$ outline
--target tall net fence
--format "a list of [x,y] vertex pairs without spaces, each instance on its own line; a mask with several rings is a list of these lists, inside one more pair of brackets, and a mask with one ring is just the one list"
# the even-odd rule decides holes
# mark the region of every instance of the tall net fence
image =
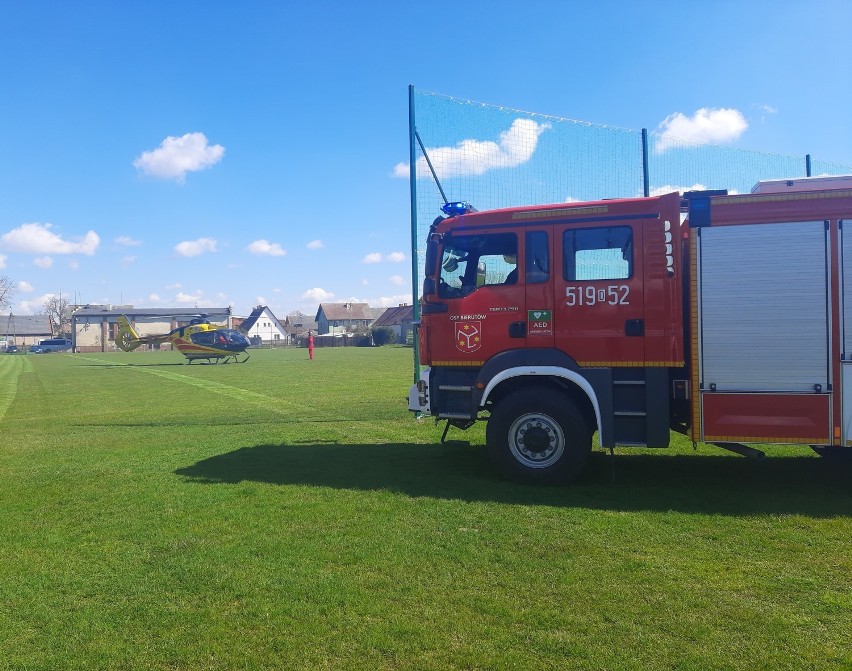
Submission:
[[[727,189],[732,193],[748,193],[759,180],[819,175],[852,174],[852,166],[793,156],[770,154],[679,140],[660,133],[623,129],[480,103],[411,89],[412,122],[419,142],[414,141],[414,204],[412,211],[412,255],[416,270],[415,301],[422,285],[426,236],[431,223],[440,213],[444,199],[432,174],[433,169],[448,201],[468,201],[479,210],[539,204],[641,196],[700,189]],[[397,166],[398,176],[411,175],[411,164]]]

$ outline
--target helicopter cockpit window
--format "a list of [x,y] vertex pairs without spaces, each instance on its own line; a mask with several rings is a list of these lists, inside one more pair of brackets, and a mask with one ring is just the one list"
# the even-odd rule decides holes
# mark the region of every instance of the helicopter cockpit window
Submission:
[[[247,343],[247,339],[243,334],[238,331],[232,330],[223,331],[226,336],[229,344],[238,345],[242,345]],[[276,337],[277,340],[277,334]]]
[[190,335],[190,340],[194,343],[200,345],[214,345],[214,331],[202,331]]
[[517,237],[513,232],[487,235],[446,237],[441,262],[438,295],[443,298],[453,298],[467,295],[484,286],[510,285],[517,283]]

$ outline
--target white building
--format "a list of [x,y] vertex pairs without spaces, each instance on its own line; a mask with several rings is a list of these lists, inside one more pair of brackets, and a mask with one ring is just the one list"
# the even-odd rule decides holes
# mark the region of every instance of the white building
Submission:
[[257,306],[249,317],[242,321],[239,327],[254,344],[258,338],[265,344],[280,345],[289,344],[289,337],[283,325],[267,306]]

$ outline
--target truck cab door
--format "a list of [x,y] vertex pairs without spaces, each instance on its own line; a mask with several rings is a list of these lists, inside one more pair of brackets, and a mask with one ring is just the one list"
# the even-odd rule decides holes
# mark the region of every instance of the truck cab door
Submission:
[[556,228],[557,257],[561,262],[556,281],[558,303],[555,316],[556,345],[582,366],[615,367],[620,366],[643,366],[645,361],[644,266],[642,252],[642,220],[595,222]]
[[518,262],[523,243],[516,232],[483,228],[470,233],[460,232],[444,236],[437,290],[437,299],[446,306],[446,312],[435,316],[430,322],[430,346],[434,365],[467,366],[480,366],[492,356],[508,349],[526,347],[525,287]]

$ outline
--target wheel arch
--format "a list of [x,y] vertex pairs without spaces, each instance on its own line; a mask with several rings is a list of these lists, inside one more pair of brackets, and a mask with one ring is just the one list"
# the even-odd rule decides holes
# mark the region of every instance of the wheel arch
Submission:
[[523,386],[549,386],[568,394],[591,423],[590,428],[593,432],[602,428],[600,405],[596,394],[590,382],[578,372],[559,366],[518,366],[499,371],[485,385],[480,402],[480,407],[484,407],[488,401],[495,402],[509,393]]

